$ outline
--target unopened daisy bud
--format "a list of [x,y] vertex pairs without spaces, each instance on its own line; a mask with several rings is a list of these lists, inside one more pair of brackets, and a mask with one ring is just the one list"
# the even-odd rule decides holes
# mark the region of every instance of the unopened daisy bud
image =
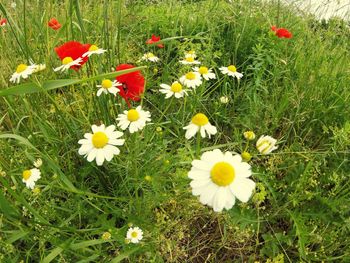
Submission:
[[39,187],[35,187],[32,191],[34,195],[36,195],[40,194],[41,191]]
[[128,244],[132,241],[130,239],[126,238],[124,240],[125,244]]
[[249,162],[250,161],[252,157],[250,153],[245,151],[241,153],[241,155],[242,159],[246,162]]
[[108,240],[111,239],[111,233],[109,232],[104,232],[102,235],[102,239],[104,240]]
[[254,140],[255,138],[256,137],[254,132],[252,131],[247,131],[243,133],[245,139],[250,140]]
[[164,163],[167,165],[169,165],[170,161],[169,160],[165,160]]
[[39,158],[37,160],[33,162],[33,165],[37,168],[41,167],[42,163],[42,160],[43,159]]
[[148,175],[147,175],[143,178],[147,181],[150,182],[152,179],[152,177]]
[[154,68],[153,71],[154,74],[157,74],[159,70],[157,69],[159,68]]
[[162,129],[159,125],[156,129],[157,132],[162,132]]
[[220,97],[220,102],[224,104],[227,104],[229,102],[229,98],[227,96],[224,96]]
[[129,228],[133,226],[133,223],[131,222],[127,224],[129,225],[128,226]]

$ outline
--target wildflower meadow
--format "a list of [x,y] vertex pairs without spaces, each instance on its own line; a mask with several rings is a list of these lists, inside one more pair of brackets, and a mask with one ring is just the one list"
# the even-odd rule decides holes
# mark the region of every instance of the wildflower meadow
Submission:
[[236,262],[268,263],[299,262],[350,262],[350,169],[349,165],[350,129],[350,23],[339,18],[319,21],[310,14],[302,13],[278,0],[265,1],[251,0],[2,0],[0,7],[0,262],[43,262],[112,262],[213,262],[217,263]]

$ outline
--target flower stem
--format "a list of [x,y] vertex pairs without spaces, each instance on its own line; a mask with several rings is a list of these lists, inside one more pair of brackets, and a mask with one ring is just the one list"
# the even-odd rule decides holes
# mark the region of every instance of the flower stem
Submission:
[[200,154],[201,146],[200,148],[201,136],[199,130],[197,134],[197,139],[196,152],[197,158],[200,158]]

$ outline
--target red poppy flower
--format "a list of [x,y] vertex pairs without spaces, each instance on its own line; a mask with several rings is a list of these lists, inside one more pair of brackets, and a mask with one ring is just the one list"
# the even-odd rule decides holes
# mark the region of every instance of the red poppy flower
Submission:
[[6,25],[7,24],[7,20],[8,19],[4,18],[0,20],[0,26],[2,27]]
[[[153,33],[151,39],[148,39],[146,42],[146,44],[152,44],[156,43],[160,41],[160,36],[155,36]],[[164,46],[165,45],[161,44],[156,45],[160,48],[164,48]]]
[[51,18],[48,22],[48,26],[53,29],[55,30],[59,30],[57,29],[61,28],[61,25],[56,18]]
[[288,29],[282,28],[277,28],[276,26],[272,26],[271,29],[273,31],[274,31],[276,36],[280,38],[292,38],[292,33],[287,30]]
[[[130,104],[129,99],[130,99],[134,101],[139,101],[142,93],[144,92],[145,79],[140,71],[136,71],[134,72],[129,73],[119,76],[117,76],[116,79],[119,82],[123,84],[123,85],[124,86],[120,87],[120,91],[119,94],[124,98],[130,108]],[[116,67],[116,71],[124,70],[134,68],[135,66],[128,64],[122,64]]]
[[80,69],[80,67],[88,61],[88,57],[82,57],[82,55],[88,51],[90,46],[92,45],[88,44],[81,44],[80,42],[74,41],[70,41],[60,46],[55,48],[55,51],[61,60],[62,61],[67,58],[70,58],[71,60],[75,60],[79,58],[82,58],[82,62],[78,65],[71,66],[72,69],[76,71]]

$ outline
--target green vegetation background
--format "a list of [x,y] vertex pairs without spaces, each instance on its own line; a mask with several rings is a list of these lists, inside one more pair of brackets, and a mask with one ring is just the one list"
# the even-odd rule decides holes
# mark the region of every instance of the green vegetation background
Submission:
[[[0,262],[152,262],[307,262],[318,261],[350,262],[349,144],[350,140],[349,104],[350,62],[349,24],[335,18],[328,23],[315,21],[312,17],[298,17],[294,11],[275,3],[270,4],[252,0],[222,1],[101,1],[77,0],[55,1],[18,1],[15,9],[10,7],[11,1],[1,2],[0,14],[11,22],[0,30],[0,78],[1,90],[11,85],[8,80],[18,64],[25,62],[46,63],[48,69],[29,78],[34,82],[70,78],[82,78],[109,72],[120,63],[136,63],[144,52],[151,51],[161,58],[161,62],[142,71],[148,81],[143,106],[152,113],[152,122],[143,132],[131,136],[126,132],[127,143],[121,149],[121,155],[99,168],[78,155],[78,141],[93,123],[115,124],[115,117],[127,107],[122,100],[106,96],[97,99],[95,80],[34,94],[0,97],[0,166],[2,170],[0,180]],[[194,142],[185,140],[182,128],[199,111],[206,113],[219,132],[215,138],[202,141],[202,151],[219,147],[223,150],[241,152],[245,145],[241,132],[252,129],[257,135],[268,134],[279,140],[279,149],[269,156],[256,156],[251,162],[257,187],[256,192],[247,204],[237,203],[232,210],[218,214],[203,206],[191,194],[187,173],[194,158]],[[157,91],[160,83],[171,83],[187,70],[178,62],[184,50],[195,49],[203,64],[214,68],[220,78],[188,98],[186,104],[175,100],[169,104]],[[60,63],[52,48],[70,40],[93,43],[110,51],[102,56],[94,57],[79,73],[57,74],[50,70]],[[42,177],[38,182],[41,192],[35,195],[21,183],[21,174],[38,157],[43,158]],[[125,244],[124,239],[129,223],[139,226],[145,234],[142,244]],[[239,82],[220,75],[218,67],[233,64],[246,76]],[[146,46],[145,41],[153,34],[166,38],[181,37],[166,41],[164,50]],[[279,39],[269,32],[272,24],[288,28],[293,34],[293,39]],[[55,16],[64,26],[57,32],[47,27],[47,21]],[[113,235],[107,242],[100,237],[107,230]],[[221,95],[229,98],[229,104],[219,103]],[[151,176],[151,181],[144,180],[146,175]],[[252,144],[249,151],[256,154]],[[156,127],[162,127],[162,132],[157,132]]]

